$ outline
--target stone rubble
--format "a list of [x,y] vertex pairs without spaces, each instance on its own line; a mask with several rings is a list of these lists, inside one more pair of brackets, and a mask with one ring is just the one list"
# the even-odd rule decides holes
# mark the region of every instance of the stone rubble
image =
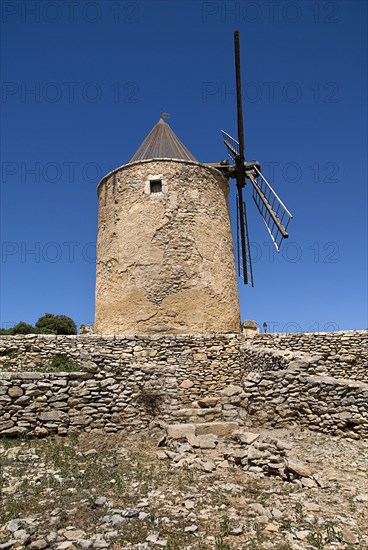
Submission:
[[[227,434],[232,436],[232,441],[221,441],[214,433],[219,432],[219,424],[213,423],[213,434],[203,435],[195,435],[197,431],[201,429],[202,424],[185,424],[168,426],[166,444],[170,450],[161,450],[156,453],[156,457],[160,460],[170,459],[175,467],[197,468],[206,471],[212,471],[218,467],[227,468],[234,464],[241,467],[255,477],[266,476],[277,476],[286,481],[300,482],[301,486],[311,488],[321,485],[321,481],[314,477],[309,467],[292,454],[292,445],[285,441],[267,436],[261,437],[261,433],[248,432],[237,430],[230,422],[227,428]],[[211,461],[197,456],[196,449],[217,449],[216,456],[212,455]],[[220,431],[226,432],[226,427],[225,423]],[[207,431],[212,427],[209,423]]]
[[[203,548],[217,548],[220,539],[231,547],[252,548],[250,542],[258,548],[286,548],[308,550],[314,548],[358,550],[368,547],[368,480],[366,474],[367,442],[328,436],[311,432],[229,429],[226,436],[211,434],[209,425],[203,437],[214,436],[215,448],[192,447],[188,442],[192,431],[175,439],[168,436],[171,427],[155,423],[143,436],[135,436],[114,443],[110,465],[119,464],[130,477],[124,491],[120,488],[117,469],[112,470],[110,476],[96,436],[86,434],[84,445],[65,440],[61,443],[65,452],[62,460],[54,453],[55,466],[49,464],[52,448],[46,440],[14,442],[9,446],[0,446],[4,480],[4,509],[8,515],[7,499],[24,499],[25,482],[35,489],[43,487],[36,506],[26,514],[9,517],[0,527],[0,548],[18,550],[29,548],[37,550],[83,550],[127,548],[142,549],[169,547],[175,537],[187,537],[181,547],[195,550],[200,540]],[[100,463],[107,476],[103,492],[97,492],[93,485],[81,486],[77,472],[82,476],[89,463],[97,473]],[[130,474],[137,458],[131,451],[140,437],[139,457],[147,461],[147,478],[138,477],[140,467]],[[78,470],[65,468],[65,454],[72,456],[79,462]],[[152,468],[158,468],[161,477],[150,481]],[[133,537],[136,541],[126,539],[130,529]],[[123,504],[128,495],[130,506]],[[24,472],[15,478],[14,471]],[[22,485],[9,492],[20,481]],[[213,432],[220,427],[214,423]],[[107,445],[104,436],[102,449]],[[109,436],[112,445],[114,436]]]

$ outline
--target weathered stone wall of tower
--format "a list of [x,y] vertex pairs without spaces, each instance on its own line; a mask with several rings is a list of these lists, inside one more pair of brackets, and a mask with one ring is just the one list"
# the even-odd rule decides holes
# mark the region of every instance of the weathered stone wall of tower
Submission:
[[[217,333],[238,332],[240,328],[240,317],[232,238],[227,200],[229,189],[227,180],[216,170],[193,162],[166,160],[149,160],[123,166],[106,177],[99,186],[99,213],[97,259],[95,332],[101,334],[151,334],[163,331],[170,333]],[[150,179],[162,181],[162,193],[150,193]]]

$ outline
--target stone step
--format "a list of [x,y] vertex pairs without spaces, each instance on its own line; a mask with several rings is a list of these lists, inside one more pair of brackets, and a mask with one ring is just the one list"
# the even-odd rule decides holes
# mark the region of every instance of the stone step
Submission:
[[223,410],[219,407],[217,408],[208,408],[204,409],[198,408],[189,408],[181,409],[172,412],[172,416],[183,417],[189,417],[193,416],[204,417],[208,415],[215,414],[221,414]]
[[206,435],[211,434],[219,436],[230,436],[234,431],[239,429],[239,422],[209,422],[203,423],[195,424],[195,435]]
[[192,436],[208,435],[210,434],[218,436],[230,436],[234,431],[239,429],[239,424],[236,422],[214,422],[196,423],[186,423],[172,424],[167,426],[167,435],[173,439],[185,439]]

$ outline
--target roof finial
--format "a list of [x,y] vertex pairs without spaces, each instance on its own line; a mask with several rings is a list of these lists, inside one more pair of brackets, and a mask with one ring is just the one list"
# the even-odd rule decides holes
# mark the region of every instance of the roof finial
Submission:
[[163,120],[171,118],[170,117],[170,113],[164,112],[162,112],[161,115],[161,117]]

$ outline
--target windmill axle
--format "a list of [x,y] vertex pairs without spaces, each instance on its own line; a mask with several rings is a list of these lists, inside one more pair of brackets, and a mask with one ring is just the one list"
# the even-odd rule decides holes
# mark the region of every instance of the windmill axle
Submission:
[[243,167],[241,166],[239,167],[235,165],[230,166],[227,160],[223,160],[219,163],[206,163],[210,166],[216,168],[222,172],[227,178],[237,179],[239,175],[243,174],[246,178],[250,179],[249,175],[250,176],[256,177],[258,176],[256,168],[261,172],[261,167],[259,161],[244,162]]

